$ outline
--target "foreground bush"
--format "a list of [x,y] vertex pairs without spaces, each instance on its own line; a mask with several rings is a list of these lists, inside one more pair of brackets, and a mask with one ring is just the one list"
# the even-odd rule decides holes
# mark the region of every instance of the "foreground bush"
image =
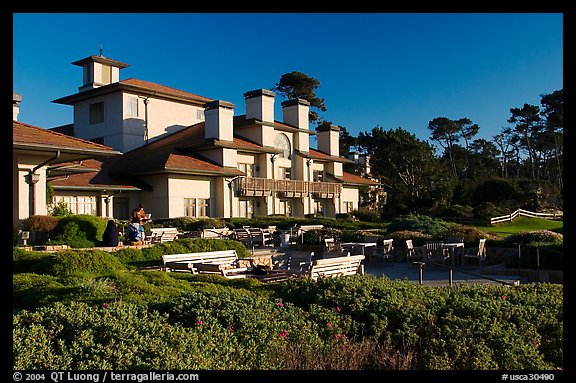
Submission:
[[56,244],[66,244],[73,248],[85,248],[94,247],[101,242],[102,235],[107,224],[107,220],[99,217],[83,214],[77,215],[69,215],[60,218],[56,227],[51,234],[51,243]]
[[[478,286],[455,288],[427,288],[405,281],[392,281],[372,276],[360,276],[313,281],[294,280],[284,284],[264,286],[256,282],[232,281],[212,276],[197,276],[178,273],[120,271],[106,279],[94,279],[72,294],[70,285],[51,277],[20,274],[18,284],[26,278],[29,285],[35,280],[43,286],[62,293],[63,301],[50,303],[33,311],[23,311],[13,316],[14,369],[374,369],[401,369],[550,370],[563,368],[563,290],[561,285],[537,284],[511,288],[507,286]],[[79,291],[91,291],[92,300],[82,303],[74,302]],[[120,294],[109,300],[102,299],[110,292],[120,290]]]

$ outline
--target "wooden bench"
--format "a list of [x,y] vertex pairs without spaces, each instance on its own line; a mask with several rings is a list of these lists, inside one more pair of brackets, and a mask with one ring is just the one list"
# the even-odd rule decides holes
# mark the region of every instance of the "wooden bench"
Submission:
[[329,278],[354,275],[364,275],[365,273],[362,262],[366,257],[363,255],[354,255],[352,256],[345,256],[314,260],[309,265],[309,267],[302,270],[294,271],[289,271],[290,274],[299,276],[315,280],[319,278]]
[[249,249],[252,248],[253,244],[252,237],[250,233],[247,228],[244,228],[240,229],[234,229],[233,232],[232,238],[235,240],[242,242],[245,246],[245,247]]
[[244,278],[247,276],[241,273],[247,272],[248,267],[238,267],[238,257],[235,250],[223,250],[221,251],[203,252],[179,254],[168,254],[162,256],[165,271],[188,271],[194,274],[215,274],[224,276],[228,278]]
[[252,240],[252,244],[256,245],[267,246],[273,246],[273,240],[271,235],[267,228],[266,230],[260,228],[247,228]]
[[160,243],[169,242],[174,240],[178,238],[178,232],[177,228],[170,227],[172,228],[151,228],[150,231],[149,238],[145,240],[152,244],[156,243]]

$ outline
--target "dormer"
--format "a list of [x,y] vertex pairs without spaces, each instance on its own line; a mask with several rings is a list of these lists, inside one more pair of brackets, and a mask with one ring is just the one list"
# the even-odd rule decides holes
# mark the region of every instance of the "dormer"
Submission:
[[79,89],[80,92],[119,82],[119,70],[127,67],[130,65],[115,60],[109,59],[103,56],[98,56],[94,55],[72,63],[74,65],[81,66],[83,69],[83,85]]

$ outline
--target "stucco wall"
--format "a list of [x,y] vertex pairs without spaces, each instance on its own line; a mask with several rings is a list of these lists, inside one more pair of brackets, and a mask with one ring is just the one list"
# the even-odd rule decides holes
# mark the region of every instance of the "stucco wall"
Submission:
[[358,188],[347,187],[343,187],[341,195],[341,197],[339,200],[340,207],[337,211],[342,212],[343,202],[352,201],[353,203],[353,208],[354,210],[358,209],[359,192]]
[[213,209],[212,204],[216,201],[212,199],[218,196],[211,196],[211,178],[207,177],[191,177],[187,179],[181,177],[171,178],[168,181],[168,186],[169,198],[168,196],[169,206],[168,213],[171,218],[184,216],[184,198],[200,198],[211,199],[211,213]]

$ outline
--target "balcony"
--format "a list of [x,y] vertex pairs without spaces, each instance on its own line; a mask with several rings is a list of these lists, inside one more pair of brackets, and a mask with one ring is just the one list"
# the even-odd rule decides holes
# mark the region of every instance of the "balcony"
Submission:
[[298,180],[280,180],[261,178],[248,177],[244,178],[239,178],[235,180],[235,187],[239,194],[243,196],[266,196],[276,192],[285,197],[303,197],[311,195],[315,198],[330,198],[339,197],[342,189],[342,185],[338,183],[324,182],[313,182]]

